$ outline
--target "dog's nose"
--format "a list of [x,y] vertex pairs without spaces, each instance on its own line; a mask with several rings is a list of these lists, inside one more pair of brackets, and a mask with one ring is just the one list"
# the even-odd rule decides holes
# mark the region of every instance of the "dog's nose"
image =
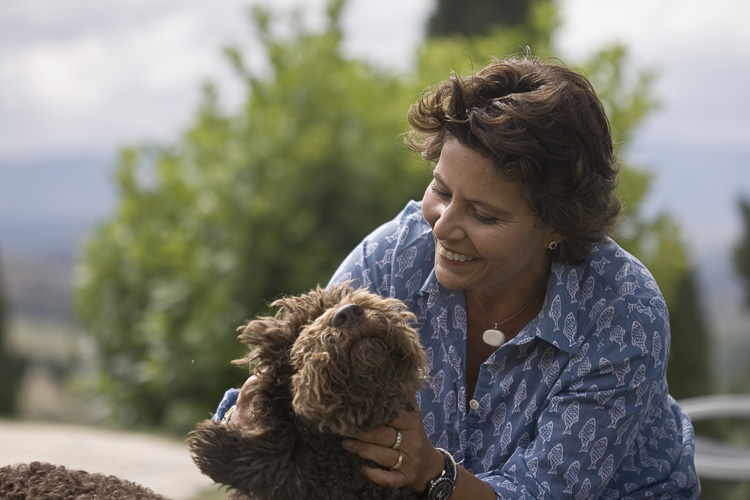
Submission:
[[351,327],[355,327],[362,323],[365,317],[365,313],[363,308],[356,304],[348,304],[338,309],[334,315],[331,322],[332,326],[337,328],[342,327],[348,328]]

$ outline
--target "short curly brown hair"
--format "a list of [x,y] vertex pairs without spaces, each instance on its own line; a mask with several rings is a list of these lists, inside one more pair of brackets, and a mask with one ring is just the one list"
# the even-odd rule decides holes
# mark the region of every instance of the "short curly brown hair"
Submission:
[[519,182],[530,205],[542,222],[551,226],[565,237],[553,254],[561,263],[576,264],[583,262],[595,244],[602,242],[618,222],[622,202],[615,193],[619,163],[613,147],[609,125],[603,107],[589,81],[582,75],[558,63],[527,56],[504,60],[496,59],[479,71],[463,78],[453,74],[449,79],[426,91],[410,109],[407,116],[411,129],[405,137],[406,144],[425,159],[436,162],[447,139],[451,137],[489,159],[503,178]]

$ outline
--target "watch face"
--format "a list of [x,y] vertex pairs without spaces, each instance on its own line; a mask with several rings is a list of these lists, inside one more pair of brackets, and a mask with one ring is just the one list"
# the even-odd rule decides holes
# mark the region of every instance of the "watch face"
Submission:
[[447,500],[453,492],[453,482],[449,478],[445,477],[441,477],[435,481],[429,491],[428,500]]

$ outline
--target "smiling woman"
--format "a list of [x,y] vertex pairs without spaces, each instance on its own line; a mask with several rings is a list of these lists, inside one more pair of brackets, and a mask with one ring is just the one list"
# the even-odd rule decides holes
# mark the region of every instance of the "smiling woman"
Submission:
[[[670,337],[667,307],[650,272],[608,237],[621,209],[614,192],[618,168],[606,116],[588,80],[564,66],[527,57],[495,61],[468,77],[453,76],[413,104],[408,116],[412,129],[406,143],[434,163],[434,175],[420,203],[410,202],[400,215],[371,234],[347,258],[330,282],[352,281],[372,291],[403,300],[417,316],[420,340],[429,357],[431,387],[418,393],[419,420],[403,412],[388,426],[348,441],[347,449],[383,467],[364,472],[373,481],[384,486],[405,487],[432,500],[452,499],[649,497],[697,498],[701,491],[694,466],[694,440],[690,420],[667,391],[666,368]],[[447,450],[459,465],[456,477],[440,449]],[[391,448],[395,429],[402,437],[398,455]]]

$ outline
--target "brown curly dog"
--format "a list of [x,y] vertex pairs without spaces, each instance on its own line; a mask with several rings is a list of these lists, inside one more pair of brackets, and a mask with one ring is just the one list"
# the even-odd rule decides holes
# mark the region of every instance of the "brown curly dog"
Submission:
[[425,382],[426,362],[416,331],[408,325],[416,319],[402,302],[342,286],[277,300],[272,305],[280,308],[274,317],[262,317],[249,322],[239,329],[239,339],[251,349],[247,356],[233,363],[252,366],[252,384],[245,384],[235,414],[227,424],[207,420],[199,424],[188,439],[194,460],[202,472],[217,482],[229,486],[237,492],[236,498],[250,498],[256,500],[326,500],[341,499],[374,500],[415,499],[410,491],[383,488],[367,480],[359,471],[365,461],[340,447],[342,438],[389,423],[403,409],[413,410],[410,399]]
[[0,468],[0,498],[7,500],[163,500],[169,500],[140,485],[114,476],[69,469],[65,467],[43,462],[33,462],[29,464],[8,465]]

